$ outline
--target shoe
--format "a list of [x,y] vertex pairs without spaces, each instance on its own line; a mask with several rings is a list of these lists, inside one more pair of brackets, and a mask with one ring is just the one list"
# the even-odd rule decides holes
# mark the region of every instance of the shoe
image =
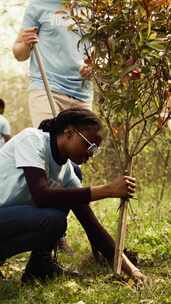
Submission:
[[54,260],[49,252],[45,254],[43,251],[42,255],[38,254],[31,254],[31,256],[27,264],[24,272],[21,279],[22,283],[32,283],[36,280],[39,280],[45,283],[47,279],[53,279],[59,276],[63,275],[73,277],[82,277],[82,276],[79,272],[66,270],[62,267],[58,265],[58,263]]
[[59,239],[58,238],[56,246],[57,252],[63,252],[67,254],[69,256],[73,256],[74,254],[74,253],[71,247],[69,246],[65,237],[63,237]]

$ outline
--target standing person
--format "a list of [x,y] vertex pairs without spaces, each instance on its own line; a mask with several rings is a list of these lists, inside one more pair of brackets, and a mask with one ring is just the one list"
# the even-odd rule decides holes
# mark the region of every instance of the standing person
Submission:
[[30,59],[29,77],[30,81],[29,90],[29,107],[33,125],[34,127],[38,127],[41,121],[52,117],[51,109],[47,97],[42,79],[36,59],[32,50],[33,44],[38,42],[38,44],[43,60],[50,88],[54,97],[56,114],[63,110],[74,106],[78,106],[84,108],[91,108],[93,93],[92,84],[90,80],[92,68],[84,63],[88,61],[87,55],[85,50],[86,46],[82,44],[78,45],[81,36],[68,28],[74,23],[70,17],[71,11],[63,5],[61,0],[31,0],[25,12],[21,30],[13,46],[13,52],[17,60],[22,61]]
[[0,99],[0,149],[11,137],[11,130],[10,125],[7,119],[3,116],[5,108],[5,101],[2,99]]
[[[38,127],[42,120],[52,118],[52,113],[37,62],[32,49],[34,43],[38,43],[44,64],[50,88],[52,92],[55,105],[56,114],[63,110],[74,106],[78,106],[84,108],[91,108],[93,93],[92,85],[90,80],[91,68],[83,61],[87,62],[84,44],[78,48],[78,43],[81,37],[79,33],[75,33],[67,28],[74,22],[69,18],[73,5],[68,9],[62,4],[62,0],[30,0],[29,4],[25,12],[21,30],[14,44],[13,52],[17,60],[22,61],[30,59],[29,77],[30,81],[29,88],[29,109],[33,126]],[[58,243],[58,248],[70,254],[72,250],[68,245],[64,237]],[[81,169],[73,164],[78,176],[82,179]]]
[[[91,244],[105,257],[112,267],[115,247],[114,241],[98,221],[90,207],[91,202],[103,199],[109,197],[132,197],[135,191],[135,179],[128,176],[121,176],[106,185],[85,187],[81,187],[80,181],[74,173],[70,160],[79,165],[86,162],[97,150],[102,140],[101,127],[101,122],[93,112],[78,108],[62,111],[56,118],[47,121],[46,127],[44,124],[44,132],[35,128],[29,128],[24,130],[12,138],[0,151],[0,256],[2,261],[18,253],[26,251],[32,251],[31,255],[22,278],[23,283],[35,279],[39,279],[52,278],[64,272],[52,259],[51,252],[55,242],[65,232],[67,225],[67,215],[71,209],[83,227]],[[128,259],[124,254],[123,257],[122,269],[135,279],[143,280],[144,276]]]

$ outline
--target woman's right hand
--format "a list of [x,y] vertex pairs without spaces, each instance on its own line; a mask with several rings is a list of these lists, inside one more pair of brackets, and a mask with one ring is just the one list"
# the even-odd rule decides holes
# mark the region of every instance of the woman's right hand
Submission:
[[118,176],[109,184],[108,184],[110,195],[111,197],[120,198],[132,198],[134,193],[135,193],[136,182],[135,178],[134,178],[130,176]]
[[21,39],[23,43],[24,41],[24,44],[30,47],[32,47],[33,44],[38,42],[38,29],[37,27],[33,27],[31,28],[25,29],[21,34]]

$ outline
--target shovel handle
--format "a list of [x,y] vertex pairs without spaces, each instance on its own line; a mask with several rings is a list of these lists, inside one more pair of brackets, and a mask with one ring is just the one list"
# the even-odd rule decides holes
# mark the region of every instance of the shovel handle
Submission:
[[37,44],[35,43],[33,46],[33,50],[39,67],[42,78],[44,84],[45,90],[46,91],[49,102],[52,112],[53,117],[57,116],[56,115],[55,105],[52,93],[51,92],[48,81],[45,69],[41,54],[40,53],[39,49]]

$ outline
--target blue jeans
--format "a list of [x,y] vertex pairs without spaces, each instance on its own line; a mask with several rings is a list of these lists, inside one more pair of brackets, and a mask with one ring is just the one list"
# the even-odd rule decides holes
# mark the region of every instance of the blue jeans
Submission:
[[65,233],[67,226],[67,211],[65,214],[64,210],[45,208],[38,208],[28,205],[21,205],[19,206],[15,206],[1,207],[0,210],[0,259],[3,260],[19,253],[27,251],[41,252],[42,251],[51,251],[58,238],[59,238]]

